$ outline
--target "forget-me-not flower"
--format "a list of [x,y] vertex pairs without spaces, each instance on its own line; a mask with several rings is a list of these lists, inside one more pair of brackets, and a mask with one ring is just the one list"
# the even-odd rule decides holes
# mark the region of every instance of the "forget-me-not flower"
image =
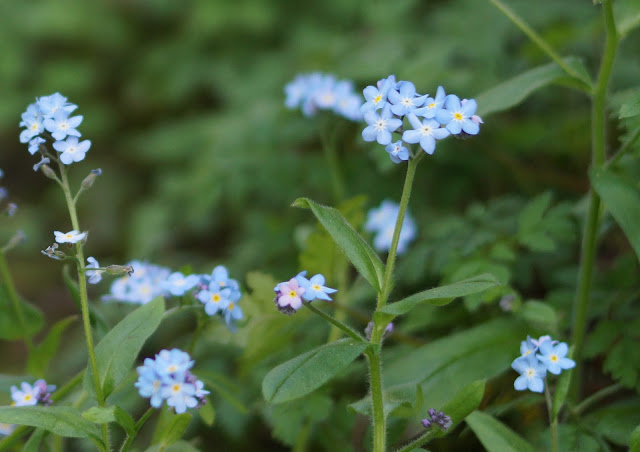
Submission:
[[536,355],[539,360],[551,374],[559,375],[563,370],[575,367],[576,362],[566,357],[569,349],[567,344],[562,342],[554,346],[551,341],[547,340],[542,342],[539,347],[540,352]]
[[420,143],[421,148],[428,154],[433,154],[436,145],[436,141],[447,137],[450,133],[447,129],[441,128],[439,123],[435,120],[431,119],[423,119],[421,122],[414,114],[410,113],[408,117],[410,123],[414,129],[412,130],[406,130],[403,134],[402,139],[410,144]]
[[205,305],[205,312],[209,315],[214,315],[228,306],[231,301],[232,291],[230,288],[222,288],[214,283],[211,283],[208,288],[200,291],[197,296],[197,299]]
[[415,85],[412,83],[407,81],[403,81],[398,84],[400,90],[396,91],[395,89],[389,91],[388,96],[388,100],[392,105],[391,110],[395,115],[402,116],[414,111],[417,108],[423,105],[427,96],[417,96]]
[[404,145],[403,147],[403,142],[400,140],[396,142],[388,144],[385,149],[388,152],[391,159],[394,163],[400,163],[409,159],[409,151]]
[[86,140],[79,142],[77,137],[71,136],[64,141],[57,141],[53,143],[53,147],[56,151],[61,152],[60,159],[64,164],[68,165],[74,162],[78,162],[83,160],[87,151],[88,151],[91,145],[91,141]]
[[81,233],[77,230],[73,230],[66,233],[63,233],[59,231],[54,231],[55,241],[60,244],[65,243],[76,243],[84,239],[86,235],[86,231]]
[[386,79],[380,80],[377,87],[372,86],[368,86],[362,91],[366,101],[361,107],[362,113],[383,108],[387,103],[388,95],[390,91],[395,89],[396,82],[394,76],[391,76]]
[[179,272],[174,272],[166,279],[168,280],[162,282],[164,289],[168,291],[171,295],[178,296],[182,296],[188,291],[195,287],[199,283],[200,279],[200,275],[190,275],[186,276]]
[[90,263],[86,267],[85,273],[88,278],[88,282],[91,284],[96,284],[100,282],[102,278],[102,270],[88,270],[94,268],[99,268],[100,266],[97,260],[93,257],[88,257],[87,260]]
[[277,293],[275,301],[280,311],[289,314],[295,312],[302,307],[302,297],[305,292],[305,288],[300,285],[298,280],[295,276],[288,281],[280,283],[276,286],[276,291]]
[[311,301],[317,298],[322,300],[331,301],[329,294],[337,292],[337,289],[335,289],[324,286],[325,282],[325,278],[322,274],[318,274],[308,279],[305,278],[302,285],[305,290],[303,296],[304,300]]
[[44,126],[52,135],[55,140],[62,140],[68,136],[80,137],[81,135],[77,128],[83,120],[83,116],[69,117],[68,113],[62,109],[58,109],[55,113],[52,118],[48,118],[44,120]]
[[40,144],[45,143],[46,140],[38,136],[37,136],[32,139],[29,142],[28,150],[31,155],[34,155],[40,148]]
[[514,388],[519,391],[528,389],[534,392],[542,393],[544,389],[544,380],[547,368],[537,360],[535,356],[529,355],[530,356],[516,358],[510,366],[521,375],[514,381]]
[[380,113],[372,110],[368,111],[364,114],[364,118],[368,126],[362,131],[362,136],[365,141],[376,141],[380,144],[384,145],[391,144],[392,132],[401,127],[402,123],[400,119],[394,117],[392,113],[389,105],[385,105]]
[[428,97],[425,99],[423,107],[416,111],[415,113],[428,119],[434,119],[438,111],[443,107],[445,101],[446,95],[444,88],[440,85],[437,89],[435,98]]
[[53,118],[58,111],[62,111],[68,115],[76,109],[78,105],[72,104],[67,102],[67,98],[59,93],[55,93],[48,96],[43,96],[36,100],[39,109],[45,118]]
[[446,127],[452,134],[457,135],[463,131],[470,135],[476,135],[479,131],[479,125],[470,118],[475,114],[478,105],[474,99],[468,100],[463,105],[458,97],[450,94],[446,97],[444,109],[440,109],[436,114],[435,118],[438,122]]

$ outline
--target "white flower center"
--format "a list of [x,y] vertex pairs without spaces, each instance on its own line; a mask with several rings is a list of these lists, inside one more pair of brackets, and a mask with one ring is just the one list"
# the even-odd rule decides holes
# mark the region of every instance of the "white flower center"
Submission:
[[408,97],[406,97],[401,100],[401,104],[408,108],[412,107],[413,105],[413,99]]
[[378,131],[381,131],[386,130],[386,125],[387,121],[384,119],[381,118],[376,122],[375,127]]
[[430,126],[423,125],[420,130],[420,133],[423,135],[431,135],[432,131],[432,127]]

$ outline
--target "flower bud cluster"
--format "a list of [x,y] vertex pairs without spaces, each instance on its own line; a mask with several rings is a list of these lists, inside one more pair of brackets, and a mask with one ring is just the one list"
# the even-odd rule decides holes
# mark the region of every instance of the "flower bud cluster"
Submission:
[[430,408],[428,411],[429,416],[431,419],[426,418],[422,419],[421,423],[425,428],[429,428],[434,424],[439,426],[442,430],[446,431],[452,426],[452,422],[451,418],[442,411],[437,412],[434,408]]

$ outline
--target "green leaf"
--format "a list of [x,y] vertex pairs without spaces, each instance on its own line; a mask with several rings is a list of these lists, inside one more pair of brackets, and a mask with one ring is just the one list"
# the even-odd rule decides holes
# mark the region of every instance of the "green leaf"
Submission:
[[127,434],[131,435],[135,435],[135,423],[131,415],[118,406],[112,406],[104,407],[94,406],[82,413],[82,416],[89,421],[96,424],[102,424],[116,422],[124,429]]
[[71,407],[65,406],[54,406],[50,407],[38,406],[28,406],[22,407],[4,406],[0,408],[0,423],[26,425],[44,429],[58,435],[66,437],[87,438],[91,438],[100,442],[99,432],[96,426],[81,416],[80,412]]
[[169,422],[162,431],[158,439],[159,444],[165,447],[170,446],[180,440],[187,428],[192,416],[188,413],[184,413],[172,416]]
[[614,15],[616,20],[617,30],[620,36],[623,37],[635,28],[640,26],[640,3],[636,0],[617,0],[613,3],[614,9]]
[[508,427],[490,415],[483,412],[476,411],[467,417],[466,422],[488,452],[536,452],[534,446]]
[[549,208],[551,201],[551,192],[546,192],[536,197],[527,204],[520,214],[518,223],[519,229],[519,233],[534,230],[539,225],[543,218],[545,211]]
[[153,445],[146,449],[145,452],[202,452],[190,443],[184,440],[180,440],[173,444],[168,446],[167,445],[159,444]]
[[414,308],[424,303],[437,306],[442,306],[447,304],[457,297],[461,297],[480,292],[501,285],[501,283],[489,274],[482,274],[456,283],[427,290],[417,293],[397,302],[385,306],[380,312],[396,316],[405,314]]
[[40,446],[42,442],[45,438],[49,431],[39,428],[34,430],[29,439],[25,444],[21,452],[40,452]]
[[371,247],[356,231],[346,220],[339,211],[331,207],[320,205],[307,198],[299,198],[293,203],[293,207],[310,208],[317,218],[361,275],[379,292],[381,287],[384,273],[384,265],[376,253]]
[[205,424],[210,427],[214,424],[215,418],[215,411],[213,405],[207,397],[207,402],[199,408],[198,413],[200,417]]
[[[554,63],[550,63],[527,71],[488,90],[476,96],[478,107],[478,115],[485,116],[497,112],[503,111],[519,104],[535,91],[552,83],[564,82],[577,79],[569,77],[564,70]],[[577,85],[584,89],[591,85],[587,71],[578,59],[570,57],[563,60],[570,66],[582,75]]]
[[638,425],[633,431],[630,437],[629,446],[629,452],[640,452],[640,425]]
[[612,404],[602,408],[584,417],[585,421],[594,426],[593,430],[599,433],[610,441],[620,446],[630,446],[629,442],[633,432],[636,427],[640,422],[640,401],[636,398]]
[[262,391],[265,399],[271,403],[281,403],[301,397],[315,390],[326,382],[356,359],[367,347],[369,343],[359,342],[350,339],[344,339],[316,348],[278,366],[270,371],[265,377],[262,384]]
[[590,176],[593,187],[602,199],[605,205],[625,233],[635,252],[640,259],[640,191],[636,182],[607,169],[600,168],[591,171]]
[[27,368],[29,373],[37,377],[44,377],[50,362],[57,352],[59,345],[61,336],[69,325],[78,317],[76,316],[70,316],[59,321],[50,329],[46,338],[38,345],[32,349],[27,362]]
[[12,340],[24,338],[27,334],[32,336],[38,332],[42,327],[44,323],[44,317],[41,310],[23,300],[20,300],[22,307],[25,322],[27,331],[23,331],[18,317],[8,292],[4,283],[0,283],[0,339],[8,340]]
[[619,114],[619,119],[622,119],[640,115],[640,92],[636,92],[631,95],[629,99],[621,106]]
[[[152,301],[134,310],[115,326],[100,342],[95,349],[99,377],[103,390],[105,399],[127,375],[145,341],[150,337],[159,325],[164,311],[164,297],[158,297]],[[87,371],[84,378],[84,388],[87,392],[95,397],[95,391],[92,371],[90,366],[87,366]]]
[[524,303],[518,313],[521,318],[534,327],[548,331],[553,332],[557,331],[558,318],[555,309],[547,303],[533,300]]

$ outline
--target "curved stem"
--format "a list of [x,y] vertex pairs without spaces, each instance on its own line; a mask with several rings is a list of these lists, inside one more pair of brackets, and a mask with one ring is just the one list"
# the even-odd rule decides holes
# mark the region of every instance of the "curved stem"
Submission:
[[346,325],[334,318],[320,310],[312,306],[310,302],[305,302],[304,305],[307,308],[317,315],[318,315],[337,328],[345,332],[347,335],[360,342],[366,342],[364,338],[355,331]]
[[307,449],[310,431],[311,431],[311,421],[308,419],[306,419],[303,425],[303,427],[298,436],[294,447],[291,452],[305,452]]
[[30,352],[33,347],[33,343],[25,321],[23,305],[19,298],[10,272],[3,252],[0,249],[0,274],[6,286],[9,297],[14,307],[20,326],[21,331],[24,335],[24,341],[29,352]]
[[128,435],[119,452],[125,452],[129,449],[135,438],[137,434],[144,424],[154,412],[156,410],[152,407],[149,407],[141,417],[136,423],[134,427],[134,432],[132,435]]
[[[571,400],[576,400],[580,391],[580,371],[582,356],[584,336],[588,319],[588,307],[597,240],[597,232],[599,224],[600,198],[592,188],[590,196],[589,208],[584,231],[582,246],[580,267],[576,295],[573,312],[573,324],[572,341],[574,348],[574,358],[577,367],[573,373],[570,396]],[[605,0],[603,4],[603,11],[606,33],[606,41],[604,53],[592,101],[592,167],[597,168],[602,166],[605,161],[606,101],[607,89],[618,44],[618,37],[614,20],[611,0]]]
[[[87,290],[87,283],[85,275],[85,262],[82,243],[81,241],[76,244],[76,249],[78,280],[79,291],[83,324],[89,358],[89,362],[92,372],[93,379],[97,402],[101,407],[105,407],[105,400],[100,380],[94,346],[90,320]],[[80,228],[75,203],[71,194],[70,188],[65,165],[59,162],[60,171],[62,183],[62,188],[65,196],[73,229],[80,231]],[[103,440],[107,449],[110,450],[110,444],[107,424],[103,424],[101,428],[102,432]]]

